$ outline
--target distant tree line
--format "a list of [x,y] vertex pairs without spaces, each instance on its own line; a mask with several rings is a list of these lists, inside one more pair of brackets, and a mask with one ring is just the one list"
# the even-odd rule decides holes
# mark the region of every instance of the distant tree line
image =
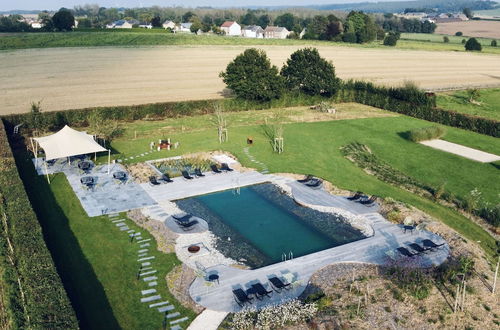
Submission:
[[38,31],[42,32],[65,31],[71,31],[74,25],[75,19],[71,10],[62,8],[53,15],[51,15],[46,11],[39,13],[39,20],[42,25],[42,29],[34,29],[27,23],[23,21],[22,15],[13,15],[0,17],[0,32],[34,32]]
[[377,19],[378,24],[382,26],[385,31],[391,31],[403,33],[403,32],[412,33],[434,33],[437,25],[427,20],[423,21],[416,19],[408,19],[400,17],[397,17],[392,14],[384,14],[383,19]]

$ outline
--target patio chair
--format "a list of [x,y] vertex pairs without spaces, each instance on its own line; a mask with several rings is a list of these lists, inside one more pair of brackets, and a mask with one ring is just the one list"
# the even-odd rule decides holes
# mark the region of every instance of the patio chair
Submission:
[[230,168],[229,167],[227,163],[222,163],[220,169],[221,170],[226,172],[230,172],[234,170]]
[[180,215],[172,215],[172,218],[177,222],[187,223],[193,216],[191,214],[187,213],[188,214]]
[[358,200],[357,202],[364,205],[369,207],[374,205],[375,204],[376,196],[372,196],[369,198],[363,198]]
[[432,241],[433,240],[428,239],[424,239],[422,242],[423,246],[432,249],[436,249],[445,245],[445,243],[437,244]]
[[429,248],[423,247],[416,243],[410,243],[412,244],[408,244],[408,246],[418,253],[420,254],[425,253],[431,249]]
[[413,257],[419,253],[413,253],[411,252],[407,249],[403,247],[398,247],[396,250],[402,255],[406,257]]
[[247,295],[243,289],[239,288],[238,289],[232,290],[233,295],[236,302],[240,307],[243,307],[245,303],[251,304],[251,302],[253,298],[251,298]]
[[162,174],[161,180],[165,182],[165,183],[169,183],[174,181],[171,179],[169,174],[167,173],[163,173],[165,174]]
[[198,220],[192,220],[188,222],[177,222],[178,226],[179,225],[182,230],[187,231],[191,230],[195,228],[194,226],[199,223]]
[[199,177],[203,177],[206,176],[202,173],[200,168],[196,168],[195,171],[195,176]]
[[314,177],[313,175],[309,174],[303,179],[297,180],[297,182],[301,183],[305,183],[313,179]]
[[355,194],[349,197],[346,198],[351,201],[355,201],[359,199],[364,196],[365,196],[362,192],[358,191]]
[[181,171],[181,173],[184,178],[184,179],[189,180],[190,180],[195,178],[189,174],[186,170],[182,170],[184,171]]
[[218,174],[223,172],[220,170],[219,169],[215,164],[211,164],[213,165],[210,165],[210,167],[212,171],[212,172]]
[[254,291],[256,295],[257,299],[261,300],[264,296],[270,297],[270,294],[274,291],[269,291],[259,282],[255,284],[252,284],[252,288]]
[[310,181],[305,183],[305,185],[312,188],[316,188],[321,186],[322,184],[322,180],[318,179],[319,178],[315,178],[311,180]]
[[284,289],[290,290],[288,289],[292,288],[289,286],[292,284],[288,283],[285,283],[279,278],[275,276],[268,279],[270,283],[272,288],[277,292],[279,293],[280,292]]
[[160,184],[157,180],[156,176],[150,176],[149,179],[150,185],[154,186],[156,185],[160,185]]

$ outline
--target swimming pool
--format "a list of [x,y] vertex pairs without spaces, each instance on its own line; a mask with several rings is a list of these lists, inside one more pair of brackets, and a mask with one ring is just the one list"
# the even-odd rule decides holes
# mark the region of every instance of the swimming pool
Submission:
[[228,190],[176,201],[179,207],[189,213],[207,220],[210,230],[217,236],[216,246],[224,255],[241,262],[252,268],[256,268],[282,261],[286,257],[298,257],[361,239],[366,237],[358,229],[354,228],[340,216],[313,210],[296,204],[291,197],[285,194],[274,184],[267,183],[241,188],[237,190]]

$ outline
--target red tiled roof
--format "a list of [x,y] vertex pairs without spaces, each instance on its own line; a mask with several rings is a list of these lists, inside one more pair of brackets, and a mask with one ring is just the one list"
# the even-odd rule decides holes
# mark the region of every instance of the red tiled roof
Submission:
[[236,22],[232,21],[226,21],[220,26],[223,27],[230,27]]

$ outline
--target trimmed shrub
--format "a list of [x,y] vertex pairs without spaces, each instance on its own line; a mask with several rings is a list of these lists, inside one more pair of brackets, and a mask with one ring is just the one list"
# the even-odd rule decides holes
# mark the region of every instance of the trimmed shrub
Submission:
[[397,40],[396,36],[389,34],[384,38],[383,45],[388,46],[396,46],[398,39]]
[[445,43],[449,43],[450,40],[448,36],[444,36],[443,38],[443,42]]
[[460,31],[459,31],[455,33],[455,36],[461,36],[464,34]]
[[481,51],[482,49],[482,47],[480,43],[474,38],[470,38],[465,44],[465,50],[468,51]]
[[493,47],[497,47],[497,41],[496,40],[492,40],[490,45]]
[[6,308],[11,318],[13,329],[78,329],[78,323],[76,317],[47,247],[45,243],[42,231],[19,176],[3,124],[0,120],[0,265],[4,269],[3,276],[0,280],[5,288]]
[[408,133],[408,138],[410,141],[417,142],[434,139],[438,139],[442,137],[445,133],[445,129],[441,127],[437,126],[431,126],[433,127],[428,127],[411,130]]

